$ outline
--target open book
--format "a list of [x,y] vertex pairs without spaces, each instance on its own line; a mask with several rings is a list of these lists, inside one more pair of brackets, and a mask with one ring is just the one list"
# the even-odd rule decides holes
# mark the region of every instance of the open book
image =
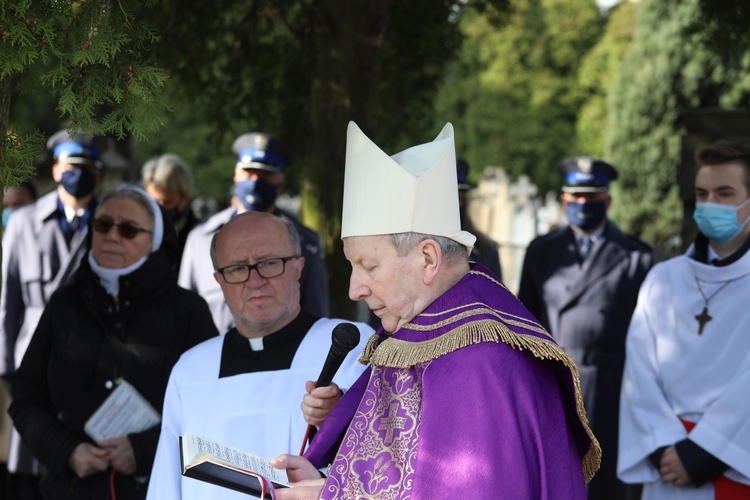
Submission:
[[267,484],[273,484],[274,488],[289,487],[286,471],[272,467],[267,459],[200,437],[190,433],[180,437],[180,451],[183,476],[189,477],[245,493],[252,494],[259,497],[265,492],[265,498],[272,498]]
[[144,431],[159,424],[161,419],[160,415],[144,397],[130,384],[122,379],[116,381],[117,386],[84,425],[84,431],[97,442],[102,440],[124,436],[130,434]]

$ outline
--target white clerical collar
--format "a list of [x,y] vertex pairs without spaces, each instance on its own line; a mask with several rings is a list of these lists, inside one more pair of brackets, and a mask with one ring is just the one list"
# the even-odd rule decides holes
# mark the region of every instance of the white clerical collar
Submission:
[[263,339],[262,337],[260,338],[252,338],[248,339],[250,346],[251,350],[254,351],[260,351],[264,350],[264,346]]
[[[741,277],[750,274],[750,250],[736,261],[724,266],[716,266],[709,263],[703,263],[691,257],[695,255],[695,242],[688,249],[684,255],[688,258],[688,263],[697,279],[706,282],[721,282]],[[711,255],[711,251],[709,246],[708,258],[710,263]]]
[[[721,259],[723,258],[719,256],[710,245],[707,245],[708,250],[707,251],[707,262],[712,263],[715,261],[723,260]],[[728,255],[724,257],[729,257],[729,255]]]

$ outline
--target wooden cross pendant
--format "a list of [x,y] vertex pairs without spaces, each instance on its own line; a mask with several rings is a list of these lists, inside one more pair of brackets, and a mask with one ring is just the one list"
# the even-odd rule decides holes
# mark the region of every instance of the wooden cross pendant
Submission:
[[708,313],[707,306],[704,306],[703,310],[701,314],[695,316],[695,319],[699,322],[699,326],[698,335],[702,335],[704,327],[707,323],[713,319]]

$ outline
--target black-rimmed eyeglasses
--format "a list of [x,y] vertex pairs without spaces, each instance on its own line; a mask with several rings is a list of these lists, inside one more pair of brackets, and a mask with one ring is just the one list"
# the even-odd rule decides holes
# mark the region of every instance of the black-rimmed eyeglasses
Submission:
[[268,279],[274,278],[282,275],[285,271],[285,263],[291,260],[299,257],[297,256],[291,256],[282,258],[273,258],[264,260],[251,265],[244,264],[240,265],[230,265],[217,270],[228,284],[238,284],[243,283],[249,280],[251,271],[255,269],[261,278]]
[[153,231],[145,229],[128,222],[118,223],[114,223],[114,221],[108,218],[101,217],[99,218],[95,218],[93,222],[93,228],[97,233],[104,234],[108,234],[113,227],[116,227],[119,235],[124,238],[129,240],[135,238],[140,232],[148,233],[152,233]]

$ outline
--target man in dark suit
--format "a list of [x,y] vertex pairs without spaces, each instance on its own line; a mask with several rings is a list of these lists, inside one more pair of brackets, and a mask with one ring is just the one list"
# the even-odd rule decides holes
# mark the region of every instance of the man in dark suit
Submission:
[[636,238],[622,232],[605,214],[613,201],[608,191],[609,185],[619,175],[613,166],[601,160],[584,156],[565,159],[558,167],[564,180],[561,201],[570,225],[534,239],[527,249],[519,287],[518,298],[571,356],[578,366],[586,410],[594,433],[602,446],[602,467],[588,487],[588,499],[624,499],[628,496],[627,486],[616,479],[619,394],[624,364],[625,338],[640,286],[653,262],[652,249]]
[[[88,247],[86,240],[89,219],[93,217],[97,204],[95,189],[101,177],[101,156],[108,144],[105,137],[90,137],[80,134],[70,135],[64,128],[48,138],[47,147],[53,157],[52,175],[57,188],[34,202],[16,210],[3,234],[2,283],[0,294],[0,377],[10,383],[24,355],[42,313],[52,294],[72,277]],[[10,473],[9,498],[40,498],[37,485],[41,467],[21,441],[18,432],[12,429],[8,458],[8,469]]]

